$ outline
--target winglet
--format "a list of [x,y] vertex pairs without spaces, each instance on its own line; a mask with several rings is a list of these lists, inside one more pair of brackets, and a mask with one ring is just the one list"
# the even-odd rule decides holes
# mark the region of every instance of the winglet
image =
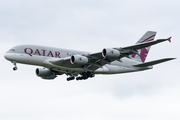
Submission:
[[171,38],[173,37],[171,37],[167,38],[168,41],[171,42]]

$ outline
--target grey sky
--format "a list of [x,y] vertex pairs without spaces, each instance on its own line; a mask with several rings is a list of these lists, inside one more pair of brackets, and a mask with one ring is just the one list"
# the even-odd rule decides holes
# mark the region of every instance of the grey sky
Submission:
[[147,61],[155,60],[160,58],[173,57],[180,58],[179,52],[180,38],[179,34],[180,28],[179,6],[180,1],[176,0],[167,1],[159,0],[135,0],[137,1],[129,0],[85,0],[87,1],[79,0],[70,1],[54,0],[0,0],[0,41],[1,49],[0,53],[1,57],[0,62],[1,62],[0,97],[0,119],[5,120],[57,120],[61,119],[66,120],[76,119],[81,120],[102,120],[117,120],[121,119],[126,120],[150,120],[154,119],[163,120],[167,120],[171,119],[180,120],[180,85],[179,68],[180,64],[178,59],[165,63],[156,66],[151,70],[135,73],[111,75],[98,75],[94,78],[86,81],[76,81],[66,82],[66,75],[60,76],[53,81],[45,81],[35,75],[35,70],[38,66],[31,66],[18,64],[19,69],[15,73],[12,69],[13,65],[4,59],[3,55],[7,50],[16,45],[23,44],[32,44],[56,47],[87,51],[90,52],[98,52],[107,47],[119,47],[134,44],[147,30],[157,31],[156,39],[161,38],[167,38],[172,36],[172,43],[165,42],[152,47],[148,56]]

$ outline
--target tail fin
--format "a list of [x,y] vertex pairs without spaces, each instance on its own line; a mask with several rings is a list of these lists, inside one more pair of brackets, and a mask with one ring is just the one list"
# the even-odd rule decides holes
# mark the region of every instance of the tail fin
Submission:
[[[138,51],[139,55],[135,54],[133,54],[130,56],[132,60],[133,59],[137,61],[142,62],[144,63],[148,54],[148,53],[150,49],[150,45],[149,47],[143,48],[139,50]],[[156,32],[151,31],[147,31],[140,39],[136,44],[147,42],[152,41],[154,40],[156,33]]]

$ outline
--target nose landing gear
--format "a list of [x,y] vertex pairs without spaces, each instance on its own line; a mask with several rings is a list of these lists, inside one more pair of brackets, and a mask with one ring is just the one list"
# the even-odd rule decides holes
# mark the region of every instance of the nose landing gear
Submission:
[[13,61],[12,62],[15,67],[13,67],[13,69],[15,72],[18,68],[17,67],[17,62]]

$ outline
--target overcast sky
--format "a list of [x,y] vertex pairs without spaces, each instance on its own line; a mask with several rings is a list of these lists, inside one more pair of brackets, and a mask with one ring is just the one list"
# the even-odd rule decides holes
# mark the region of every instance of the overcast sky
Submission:
[[[167,1],[161,0],[71,0],[9,0],[0,0],[0,56],[1,67],[0,71],[1,75],[0,84],[0,119],[3,120],[121,120],[176,120],[180,120],[180,59],[179,49],[180,43],[180,17],[179,13],[180,9],[180,1],[176,0]],[[67,76],[63,75],[58,77],[52,81],[46,81],[40,78],[35,75],[35,69],[39,66],[31,66],[18,64],[18,71],[12,71],[13,65],[8,61],[4,59],[4,53],[14,46],[22,44],[31,44],[72,49],[93,52],[98,52],[107,47],[122,47],[136,43],[143,34],[148,30],[153,31],[157,31],[156,39],[172,37],[172,43],[165,42],[152,47],[148,56],[147,61],[170,57],[174,57],[178,59],[157,65],[151,70],[134,73],[111,75],[98,75],[94,78],[83,81],[66,81]]]

